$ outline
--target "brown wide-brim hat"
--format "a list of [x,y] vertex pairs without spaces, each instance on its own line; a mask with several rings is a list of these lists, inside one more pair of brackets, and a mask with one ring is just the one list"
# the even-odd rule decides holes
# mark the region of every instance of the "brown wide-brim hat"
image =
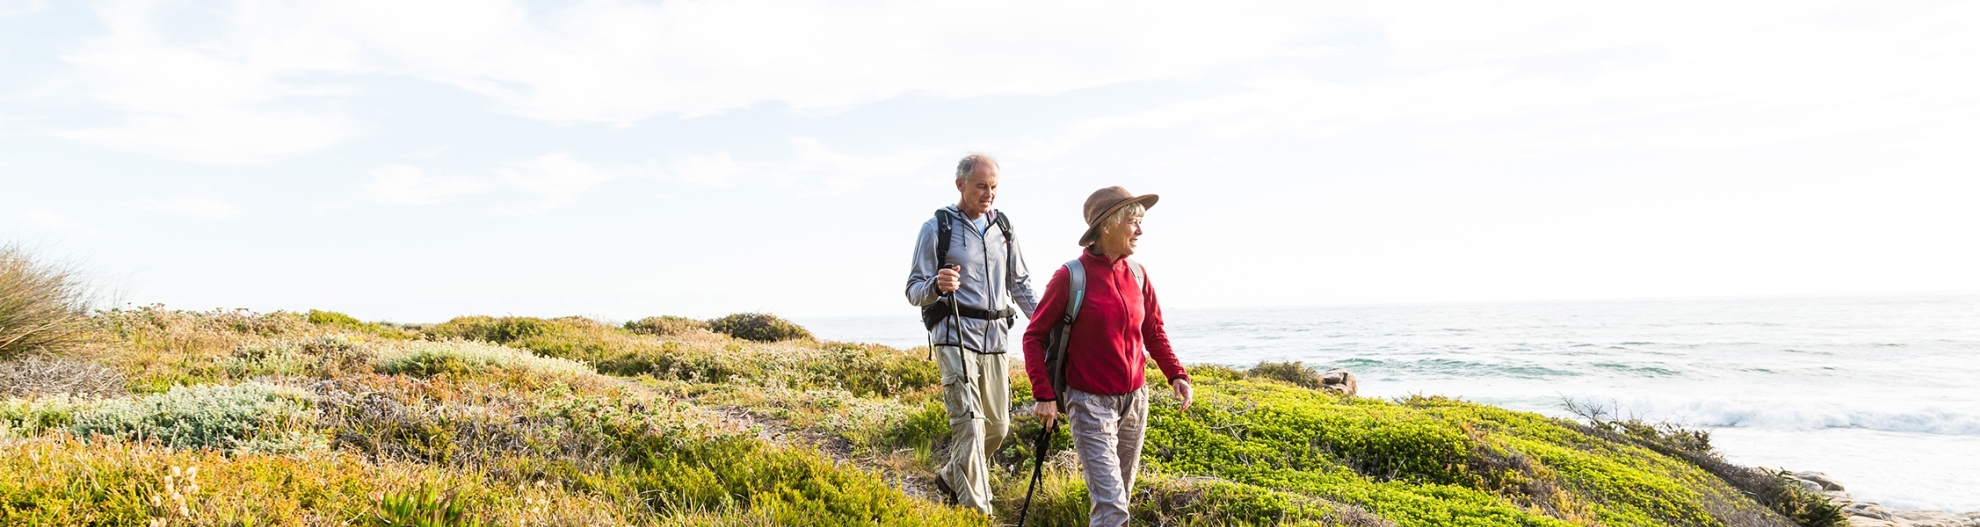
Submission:
[[1139,203],[1145,208],[1152,208],[1159,199],[1159,195],[1151,194],[1136,196],[1120,185],[1096,190],[1086,201],[1084,207],[1084,218],[1089,227],[1081,237],[1078,244],[1083,247],[1088,246],[1095,242],[1100,233],[1102,221],[1117,211],[1132,204]]

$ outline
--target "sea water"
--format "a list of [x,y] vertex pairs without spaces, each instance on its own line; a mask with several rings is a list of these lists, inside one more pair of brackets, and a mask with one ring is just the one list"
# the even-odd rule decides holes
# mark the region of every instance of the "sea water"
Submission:
[[[1363,396],[1438,395],[1563,417],[1567,399],[1608,408],[1622,415],[1710,430],[1713,444],[1731,461],[1747,465],[1827,472],[1857,498],[1897,507],[1980,512],[1980,295],[1934,296],[1713,299],[1480,304],[1356,306],[1263,309],[1171,310],[1165,314],[1172,342],[1185,362],[1248,366],[1263,360],[1293,360],[1319,367],[1345,367],[1357,373]],[[799,319],[822,338],[913,347],[926,343],[917,318],[906,306],[899,316]]]

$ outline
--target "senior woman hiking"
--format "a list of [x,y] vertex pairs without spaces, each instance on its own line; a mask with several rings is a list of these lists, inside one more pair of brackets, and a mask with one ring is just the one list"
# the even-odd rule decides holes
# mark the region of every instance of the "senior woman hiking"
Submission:
[[[1118,186],[1097,190],[1084,202],[1084,218],[1089,227],[1078,242],[1085,248],[1076,260],[1058,269],[1048,283],[1024,335],[1025,366],[1036,402],[1034,413],[1049,425],[1064,410],[1091,499],[1089,526],[1123,526],[1130,520],[1128,499],[1136,474],[1148,413],[1148,393],[1143,384],[1146,358],[1153,357],[1186,412],[1194,398],[1188,376],[1169,344],[1153,284],[1140,264],[1129,260],[1142,233],[1141,218],[1159,199],[1153,194],[1137,196]],[[1049,337],[1074,297],[1072,273],[1083,273],[1083,293],[1066,337],[1063,379],[1067,393],[1055,393],[1045,359]]]

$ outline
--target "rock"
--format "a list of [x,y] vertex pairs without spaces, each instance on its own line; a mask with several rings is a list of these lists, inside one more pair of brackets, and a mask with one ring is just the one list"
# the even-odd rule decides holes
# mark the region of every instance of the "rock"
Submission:
[[1958,516],[1940,511],[1904,510],[1893,511],[1894,516],[1904,525],[1912,527],[1967,527],[1980,525],[1980,519],[1971,514],[1963,516]]
[[1804,471],[1794,473],[1795,477],[1804,481],[1815,483],[1819,486],[1818,491],[1840,491],[1845,490],[1843,486],[1829,478],[1827,475],[1821,472]]
[[1322,384],[1322,390],[1348,396],[1354,396],[1358,390],[1356,377],[1346,369],[1340,368],[1332,368],[1321,374]]
[[1881,520],[1890,520],[1894,519],[1890,513],[1878,504],[1865,502],[1854,502],[1843,507],[1843,512],[1853,518],[1857,517]]

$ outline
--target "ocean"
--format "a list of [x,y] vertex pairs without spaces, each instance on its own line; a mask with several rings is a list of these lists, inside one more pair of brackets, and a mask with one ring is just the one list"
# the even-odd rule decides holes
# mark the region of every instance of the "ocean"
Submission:
[[[1344,366],[1357,374],[1362,396],[1439,395],[1568,418],[1563,400],[1610,406],[1622,415],[1710,430],[1713,444],[1735,463],[1829,473],[1856,498],[1899,508],[1980,511],[1980,295],[1706,299],[1354,306],[1255,309],[1173,310],[1165,313],[1171,338],[1184,362],[1248,366],[1263,360],[1297,360],[1316,367]],[[821,338],[913,347],[926,344],[916,314],[905,305],[900,316],[798,319]]]

